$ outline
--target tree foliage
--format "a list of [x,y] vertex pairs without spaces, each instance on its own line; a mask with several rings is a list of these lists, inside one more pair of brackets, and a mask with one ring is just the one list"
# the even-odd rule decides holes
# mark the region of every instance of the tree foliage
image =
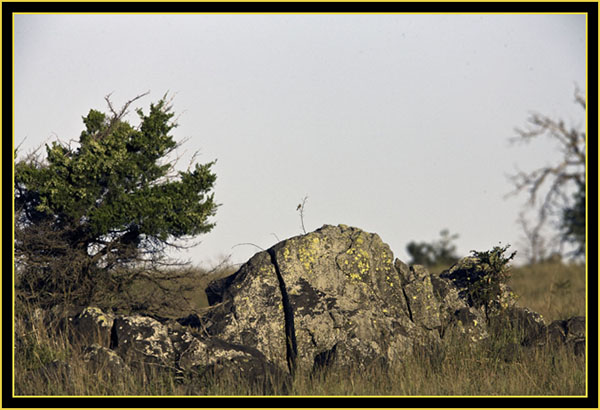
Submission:
[[468,298],[471,304],[476,307],[483,306],[487,315],[490,309],[502,309],[502,306],[494,306],[489,303],[497,303],[502,293],[503,287],[508,281],[510,274],[509,263],[516,256],[516,251],[507,256],[503,255],[511,245],[507,245],[503,247],[495,246],[491,251],[472,251],[473,257],[469,260],[476,261],[473,265],[469,267],[469,274],[467,277],[470,282],[468,288]]
[[413,241],[407,245],[407,250],[411,258],[410,264],[417,264],[429,267],[438,266],[442,265],[447,266],[454,264],[458,261],[458,257],[456,254],[456,247],[453,243],[459,236],[456,234],[450,235],[449,230],[445,229],[440,232],[440,239],[431,243],[423,242],[418,243]]
[[[562,154],[562,159],[554,164],[545,166],[528,172],[520,171],[510,177],[515,187],[514,194],[526,191],[529,197],[529,205],[537,208],[538,220],[534,234],[538,234],[544,225],[551,219],[560,231],[560,239],[563,243],[567,242],[577,245],[573,255],[580,256],[585,255],[585,229],[586,219],[585,215],[586,201],[585,191],[586,183],[586,137],[585,130],[581,130],[577,127],[568,127],[563,120],[551,118],[542,114],[534,113],[528,118],[526,128],[516,128],[517,136],[512,142],[521,142],[528,143],[541,136],[545,135],[558,144],[558,148]],[[575,94],[575,103],[585,110],[587,105],[584,96],[576,89]],[[541,203],[537,202],[541,195]]]
[[116,274],[119,268],[158,263],[163,258],[168,247],[177,246],[176,239],[187,239],[210,231],[215,225],[208,220],[216,211],[213,188],[217,176],[210,171],[215,161],[204,164],[197,164],[186,171],[175,171],[175,163],[167,158],[178,146],[170,133],[175,126],[170,103],[164,98],[150,105],[148,114],[136,109],[140,122],[136,128],[124,120],[128,107],[143,95],[127,102],[118,112],[106,97],[110,114],[91,109],[83,119],[85,128],[81,133],[76,147],[57,141],[45,146],[47,155],[43,160],[35,152],[15,162],[15,258],[20,267],[19,287],[51,304],[60,296],[70,295],[73,302],[88,303],[98,291],[112,283],[117,290],[122,280]]
[[565,207],[562,211],[560,226],[562,233],[562,237],[564,241],[575,244],[576,248],[575,255],[585,255],[586,231],[586,189],[585,184],[582,185],[578,184],[578,188],[573,197],[573,204]]

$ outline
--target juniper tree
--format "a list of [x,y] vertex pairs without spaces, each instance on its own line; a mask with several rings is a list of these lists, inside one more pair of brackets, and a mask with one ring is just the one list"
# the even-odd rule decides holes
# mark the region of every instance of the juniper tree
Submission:
[[210,171],[215,161],[192,166],[186,171],[175,171],[175,161],[167,158],[179,145],[170,134],[175,125],[170,103],[164,98],[150,105],[148,113],[136,109],[141,123],[136,128],[124,119],[129,106],[142,95],[127,102],[120,110],[115,110],[108,96],[109,114],[92,109],[83,119],[84,127],[75,147],[58,141],[45,145],[46,158],[31,154],[15,163],[14,197],[15,205],[15,259],[19,266],[18,283],[21,290],[41,303],[52,304],[64,298],[77,303],[89,303],[98,292],[109,286],[118,291],[125,278],[117,274],[120,268],[157,263],[163,258],[168,248],[182,245],[180,241],[208,232],[215,226],[209,221],[217,209],[212,190],[217,176]]

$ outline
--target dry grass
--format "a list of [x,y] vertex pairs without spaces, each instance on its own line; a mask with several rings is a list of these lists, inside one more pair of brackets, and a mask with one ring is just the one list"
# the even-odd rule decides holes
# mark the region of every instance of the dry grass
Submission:
[[586,296],[585,266],[580,264],[543,263],[537,265],[514,268],[511,279],[509,283],[513,290],[519,297],[519,305],[529,308],[541,314],[548,323],[554,320],[563,319],[574,316],[586,316]]

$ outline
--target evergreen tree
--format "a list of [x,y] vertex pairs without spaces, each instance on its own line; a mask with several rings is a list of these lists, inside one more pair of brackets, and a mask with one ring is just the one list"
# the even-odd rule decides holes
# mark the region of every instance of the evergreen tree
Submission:
[[119,268],[155,263],[163,258],[168,246],[176,246],[176,239],[187,239],[210,231],[215,225],[208,220],[217,210],[212,191],[217,176],[210,171],[214,161],[206,164],[197,164],[191,169],[176,172],[167,157],[178,145],[169,133],[175,127],[172,110],[165,98],[151,105],[147,115],[139,108],[140,126],[134,127],[123,119],[130,104],[137,100],[138,96],[116,112],[107,96],[110,115],[92,109],[83,119],[85,127],[75,148],[58,141],[46,146],[46,157],[43,161],[35,154],[15,163],[15,258],[20,267],[18,283],[21,289],[39,302],[55,303],[62,297],[78,303],[89,303],[96,293],[111,284],[118,290],[121,280],[115,274]]

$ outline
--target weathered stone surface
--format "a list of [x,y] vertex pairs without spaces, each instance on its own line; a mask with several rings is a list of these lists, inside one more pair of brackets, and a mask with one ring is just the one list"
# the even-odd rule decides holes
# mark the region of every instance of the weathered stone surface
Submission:
[[126,369],[124,362],[151,364],[190,376],[201,385],[215,379],[244,380],[264,391],[272,390],[274,381],[287,384],[297,372],[312,372],[326,368],[367,367],[374,364],[383,366],[401,361],[411,354],[426,354],[433,366],[440,366],[444,358],[444,343],[454,333],[470,344],[490,337],[494,329],[489,325],[513,329],[515,336],[500,356],[512,361],[522,346],[540,346],[550,340],[579,352],[585,349],[585,319],[580,317],[553,322],[548,328],[538,313],[516,306],[512,291],[504,286],[496,300],[490,301],[493,309],[487,310],[469,300],[468,287],[478,276],[478,260],[472,257],[464,258],[441,275],[431,274],[422,266],[408,266],[394,257],[392,251],[377,235],[344,225],[334,226],[326,225],[316,231],[280,242],[268,250],[256,254],[234,274],[209,284],[206,293],[211,306],[202,314],[191,314],[176,320],[138,315],[110,316],[96,308],[86,308],[72,320],[72,327],[95,343],[85,351],[85,358],[94,365]]
[[186,349],[182,351],[178,363],[178,368],[201,385],[220,381],[241,383],[245,386],[255,387],[262,391],[270,391],[274,389],[273,382],[289,383],[289,373],[269,361],[260,351],[246,346],[234,345],[213,337],[208,339],[198,338],[189,339],[189,343]]
[[202,325],[210,336],[217,337],[223,341],[231,344],[244,346],[258,350],[271,362],[283,369],[288,369],[286,349],[285,324],[281,291],[276,271],[267,252],[260,252],[255,255],[233,275],[224,281],[230,285],[220,291],[218,299],[211,297],[211,301],[220,300],[217,305],[202,317]]
[[114,315],[103,312],[100,308],[90,306],[85,308],[77,315],[69,319],[69,323],[73,338],[86,345],[95,344],[108,348],[110,345],[111,330],[114,322]]
[[454,286],[450,280],[441,278],[438,274],[430,274],[430,280],[432,284],[434,298],[439,302],[440,334],[443,338],[449,329],[455,329],[457,324],[457,315],[460,310],[465,308],[469,308],[466,302],[459,297],[458,289]]
[[[488,338],[489,334],[486,328],[486,319],[483,311],[470,305],[466,297],[465,292],[461,292],[454,282],[443,274],[439,275],[431,274],[430,279],[433,290],[433,295],[439,303],[440,333],[442,337],[446,337],[450,335],[457,335],[467,337],[468,342],[478,342]],[[458,272],[465,272],[456,269],[456,278],[460,278]]]
[[540,346],[545,344],[547,339],[547,327],[541,315],[527,308],[512,306],[506,310],[502,316],[504,323],[514,329],[521,345],[526,346]]
[[455,332],[457,331],[462,335],[467,336],[470,342],[478,342],[488,338],[489,334],[487,330],[485,317],[479,310],[469,307],[463,307],[456,311],[452,320],[449,324],[450,330]]
[[[417,324],[428,330],[440,329],[442,325],[441,319],[442,319],[440,310],[441,304],[434,294],[434,290],[430,273],[422,266],[416,265],[410,267],[409,271],[402,277],[403,287],[403,291],[405,295],[411,320]],[[402,263],[397,260],[396,265]]]
[[426,332],[410,320],[399,277],[393,264],[393,252],[381,240],[378,235],[342,225],[338,226],[325,226],[314,232],[286,240],[276,245],[270,250],[283,280],[293,315],[298,368],[303,371],[309,371],[327,361],[332,365],[366,365],[375,360],[382,358],[388,361],[396,361],[409,353],[415,340],[427,338]]
[[224,292],[225,292],[235,278],[235,275],[232,275],[210,282],[205,290],[206,295],[207,299],[209,305],[214,305],[222,301]]
[[550,342],[553,346],[562,345],[566,345],[577,355],[585,355],[585,342],[586,338],[585,317],[581,316],[575,316],[565,320],[557,320],[552,322],[548,327],[548,337]]
[[147,363],[158,364],[166,366],[172,366],[175,361],[175,353],[172,342],[169,336],[168,328],[155,319],[146,316],[138,315],[130,316],[117,316],[114,320],[111,335],[111,343],[110,348],[114,350],[117,354],[128,361],[143,363]]

